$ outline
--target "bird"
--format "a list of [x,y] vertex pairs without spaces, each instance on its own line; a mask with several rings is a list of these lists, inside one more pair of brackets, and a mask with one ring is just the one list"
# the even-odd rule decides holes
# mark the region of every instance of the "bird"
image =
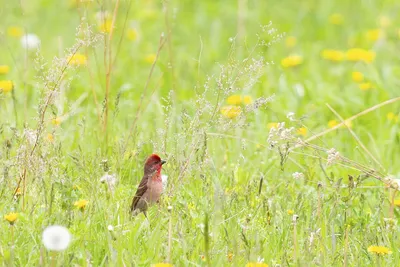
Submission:
[[167,162],[161,159],[157,154],[151,154],[147,159],[144,166],[144,174],[142,179],[133,198],[130,210],[133,216],[137,215],[142,211],[147,219],[146,212],[149,206],[159,201],[161,195],[163,190],[162,176],[161,174],[162,166]]

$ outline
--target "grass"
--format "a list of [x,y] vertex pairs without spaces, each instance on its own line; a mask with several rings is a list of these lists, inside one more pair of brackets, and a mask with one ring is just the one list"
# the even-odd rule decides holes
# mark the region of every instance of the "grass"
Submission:
[[[18,213],[18,218],[12,226],[4,219],[0,226],[0,265],[5,266],[147,266],[167,261],[177,266],[244,266],[248,263],[265,261],[269,266],[396,266],[400,264],[398,228],[399,209],[391,203],[397,183],[387,177],[400,175],[397,160],[400,148],[398,88],[400,71],[397,50],[400,43],[398,10],[400,6],[396,1],[338,1],[332,3],[313,1],[174,1],[95,1],[78,5],[73,1],[32,0],[7,3],[0,8],[3,23],[0,27],[0,65],[10,66],[8,73],[1,75],[0,80],[11,80],[15,86],[9,93],[4,87],[1,97],[1,145],[0,208],[2,217],[12,212]],[[168,176],[168,184],[160,205],[150,208],[148,221],[142,214],[133,219],[127,211],[143,172],[143,163],[150,153],[157,153],[168,161],[162,172]],[[49,225],[64,225],[74,238],[66,250],[55,255],[46,251],[41,240],[42,231]],[[22,47],[18,33],[10,34],[10,27],[39,36],[41,43],[40,53]],[[347,60],[350,48],[361,48],[374,53],[374,57],[356,61]],[[250,96],[253,102],[247,106],[239,96],[239,108],[220,110],[228,105],[227,100],[231,95]],[[114,192],[99,180],[106,172],[116,175],[118,182]],[[367,250],[371,246],[383,246],[391,249],[392,254],[377,255]],[[336,49],[335,61],[324,59],[321,54],[324,49]],[[87,200],[88,204],[82,212],[73,205],[77,200]],[[364,80],[356,82],[351,78],[354,71],[362,72]],[[298,55],[288,60],[294,67],[284,67],[281,61],[291,55]],[[347,120],[346,125],[332,129],[336,125]]]

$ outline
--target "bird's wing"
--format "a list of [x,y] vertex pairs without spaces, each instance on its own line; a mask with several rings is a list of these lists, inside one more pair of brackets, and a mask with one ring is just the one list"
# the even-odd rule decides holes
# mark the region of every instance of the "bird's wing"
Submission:
[[144,175],[139,185],[135,195],[132,201],[131,208],[131,212],[135,210],[137,204],[140,199],[147,190],[148,176]]

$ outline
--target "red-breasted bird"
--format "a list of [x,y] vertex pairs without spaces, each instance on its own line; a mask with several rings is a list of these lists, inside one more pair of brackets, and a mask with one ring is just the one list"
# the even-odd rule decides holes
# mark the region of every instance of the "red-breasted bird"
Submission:
[[131,208],[132,215],[137,215],[142,211],[147,218],[146,213],[148,206],[154,203],[159,201],[163,188],[162,179],[161,175],[162,165],[166,163],[166,161],[161,159],[157,154],[153,154],[145,161],[144,171],[144,175],[139,185],[135,195],[132,201]]

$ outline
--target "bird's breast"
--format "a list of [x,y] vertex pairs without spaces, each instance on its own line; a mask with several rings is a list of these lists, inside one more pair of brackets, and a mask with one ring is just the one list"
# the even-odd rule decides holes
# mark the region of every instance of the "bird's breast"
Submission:
[[163,189],[162,185],[162,181],[161,181],[150,179],[147,185],[147,189],[148,188],[145,194],[146,201],[150,203],[153,203],[158,201],[162,193],[162,189]]

